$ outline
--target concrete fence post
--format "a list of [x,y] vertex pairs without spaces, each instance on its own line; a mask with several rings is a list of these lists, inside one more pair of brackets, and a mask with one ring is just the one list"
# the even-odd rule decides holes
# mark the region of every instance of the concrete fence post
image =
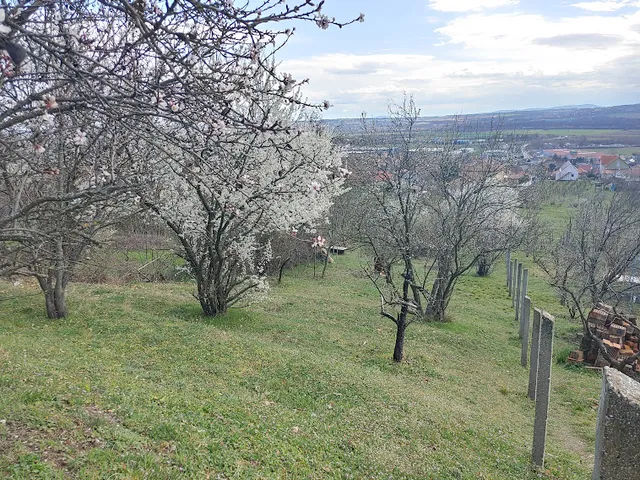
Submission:
[[539,343],[540,335],[541,319],[542,313],[540,309],[534,308],[533,320],[531,338],[530,361],[530,367],[528,389],[528,396],[531,400],[535,400],[538,364]]
[[507,250],[506,255],[506,282],[508,291],[510,297],[511,293],[511,252]]
[[517,269],[517,281],[516,285],[515,304],[515,319],[517,323],[519,320],[521,297],[522,278],[523,270],[523,264],[519,262]]
[[515,293],[517,269],[517,259],[512,260],[511,273],[511,288],[510,295],[512,299],[512,309],[515,305]]
[[519,336],[522,340],[523,336],[523,324],[522,319],[524,312],[524,298],[526,297],[528,288],[528,280],[529,272],[528,268],[524,268],[522,282],[520,300],[520,323]]
[[639,478],[640,466],[640,384],[622,373],[612,368],[605,367],[603,377],[598,413],[595,452],[595,462],[592,480],[625,479]]
[[551,371],[553,351],[554,317],[543,311],[540,332],[537,376],[535,402],[535,413],[533,443],[532,454],[532,461],[534,465],[540,468],[544,468],[544,461],[547,425],[550,395]]
[[531,305],[531,300],[529,296],[524,296],[523,306],[520,323],[522,332],[521,339],[522,337],[521,354],[521,366],[526,367],[527,365],[527,360],[529,337],[529,325]]

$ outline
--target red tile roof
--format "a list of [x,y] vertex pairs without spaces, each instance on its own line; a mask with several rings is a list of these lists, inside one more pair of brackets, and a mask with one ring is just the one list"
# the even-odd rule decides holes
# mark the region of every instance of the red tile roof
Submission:
[[600,158],[601,165],[606,166],[607,166],[620,158],[619,157],[618,155],[602,155]]

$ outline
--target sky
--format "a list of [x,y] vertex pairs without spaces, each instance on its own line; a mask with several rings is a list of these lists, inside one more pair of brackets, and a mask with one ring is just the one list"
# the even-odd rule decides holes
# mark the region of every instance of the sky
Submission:
[[423,115],[465,114],[494,111],[584,104],[609,105],[640,103],[640,0],[326,0],[323,12],[339,20],[348,20],[364,13],[366,21],[341,29],[333,26],[324,31],[312,23],[298,24],[290,42],[279,54],[281,71],[290,73],[296,80],[309,79],[309,83],[303,87],[303,94],[314,102],[328,101],[333,105],[325,114],[325,118],[359,117],[364,111],[370,116],[385,116],[390,101],[401,102],[405,93],[413,96]]

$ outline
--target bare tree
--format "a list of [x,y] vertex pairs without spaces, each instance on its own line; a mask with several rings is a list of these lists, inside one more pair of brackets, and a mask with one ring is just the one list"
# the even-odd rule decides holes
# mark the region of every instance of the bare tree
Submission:
[[[428,310],[430,316],[443,321],[455,287],[460,277],[476,266],[485,267],[506,250],[518,247],[530,223],[523,208],[521,191],[502,182],[500,175],[510,164],[511,146],[502,143],[500,131],[491,131],[479,138],[478,134],[462,123],[443,139],[443,145],[431,161],[428,176],[430,181],[426,204],[428,209],[430,243],[429,254],[434,261],[435,275],[431,288]],[[484,140],[480,143],[474,143],[473,151],[459,146],[464,137]]]
[[406,97],[402,104],[391,106],[389,123],[381,129],[364,119],[365,136],[369,139],[368,149],[359,165],[352,165],[354,172],[354,187],[348,195],[354,199],[357,214],[352,221],[353,235],[373,256],[374,262],[366,271],[378,290],[381,303],[380,314],[397,324],[394,361],[402,361],[405,332],[410,322],[432,318],[443,320],[458,279],[476,264],[478,259],[512,247],[521,234],[524,222],[518,217],[519,197],[516,191],[500,183],[497,177],[505,165],[504,152],[491,151],[494,136],[470,148],[461,146],[462,125],[458,125],[451,131],[433,133],[420,128],[419,112],[412,99]]
[[557,289],[571,316],[577,316],[581,321],[587,345],[595,343],[604,358],[616,368],[622,371],[638,358],[639,354],[623,359],[613,358],[601,340],[589,326],[588,317],[590,310],[602,301],[617,306],[625,294],[636,286],[625,284],[620,281],[640,255],[640,194],[636,191],[625,192],[595,192],[588,195],[576,209],[562,237],[554,243],[550,242],[548,248],[537,259],[537,263],[548,275],[550,285]]

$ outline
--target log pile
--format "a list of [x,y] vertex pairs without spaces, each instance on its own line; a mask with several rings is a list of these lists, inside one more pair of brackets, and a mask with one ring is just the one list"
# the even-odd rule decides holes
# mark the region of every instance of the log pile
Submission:
[[[615,360],[623,360],[636,354],[639,349],[640,330],[637,317],[617,312],[610,306],[599,302],[590,312],[588,316],[588,324],[591,332],[601,339],[609,355]],[[581,349],[570,352],[568,363],[592,365],[599,368],[610,365],[599,350],[597,343],[586,335],[582,339]],[[636,361],[627,367],[630,371],[640,372],[640,362]]]

